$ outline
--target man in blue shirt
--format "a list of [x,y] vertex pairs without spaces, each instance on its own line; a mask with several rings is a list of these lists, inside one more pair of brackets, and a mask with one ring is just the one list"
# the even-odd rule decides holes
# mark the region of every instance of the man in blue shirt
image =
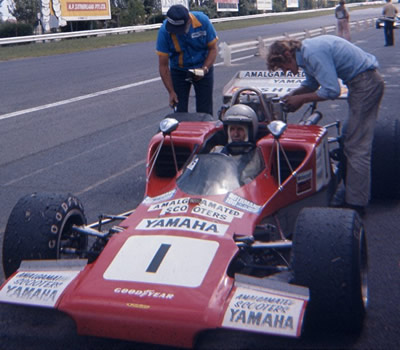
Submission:
[[306,79],[299,87],[283,98],[290,111],[295,111],[305,103],[322,101],[339,97],[340,91],[339,78],[348,86],[348,96],[349,114],[343,131],[344,151],[346,158],[346,187],[344,207],[353,208],[362,214],[370,199],[370,164],[375,122],[377,118],[379,106],[384,92],[384,81],[377,71],[378,63],[376,58],[348,41],[336,36],[324,35],[310,39],[306,39],[301,42],[296,40],[282,40],[274,42],[270,48],[267,59],[267,64],[270,70],[281,69],[285,72],[289,70],[296,75],[300,67],[304,70]]
[[[217,54],[217,42],[218,38],[215,29],[207,16],[201,12],[190,12],[182,5],[172,5],[167,13],[167,17],[159,30],[156,47],[156,51],[159,57],[159,71],[163,82],[169,94],[169,103],[171,107],[176,107],[176,112],[187,112],[191,85],[193,85],[196,93],[196,112],[207,113],[212,115],[213,111],[213,67]],[[193,70],[194,74],[188,71]]]

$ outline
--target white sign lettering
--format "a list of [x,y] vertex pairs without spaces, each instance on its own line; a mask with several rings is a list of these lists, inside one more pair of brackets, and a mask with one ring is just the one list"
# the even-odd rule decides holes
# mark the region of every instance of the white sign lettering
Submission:
[[295,337],[300,337],[302,321],[306,304],[307,301],[300,297],[296,298],[278,294],[280,292],[256,290],[243,287],[237,287],[225,313],[222,325],[226,327],[270,334],[283,335]]
[[167,200],[173,197],[176,191],[175,189],[173,190],[155,197],[146,197],[143,201],[142,203],[147,205],[149,204],[156,203],[158,202]]
[[213,219],[215,219],[227,222],[231,222],[235,218],[240,218],[243,216],[243,212],[231,208],[223,205],[217,202],[205,199],[202,199],[200,203],[192,209],[192,213]]
[[188,208],[189,199],[188,197],[186,198],[182,198],[174,200],[163,202],[156,204],[150,206],[148,210],[149,211],[154,211],[161,210],[161,215],[170,214],[184,213],[187,212]]
[[48,271],[42,272],[38,271],[34,272],[30,271],[20,271],[4,285],[0,292],[0,301],[11,303],[30,305],[34,305],[46,307],[54,307],[61,294],[73,279],[78,275],[79,271]]
[[230,205],[239,209],[241,209],[251,213],[259,213],[262,207],[258,205],[233,193],[229,193],[225,199],[225,202]]
[[152,218],[144,219],[137,225],[136,229],[145,230],[174,230],[187,231],[220,236],[224,235],[227,230],[229,226],[225,224],[216,223],[204,220],[191,217],[182,217],[170,216],[172,217],[160,218]]

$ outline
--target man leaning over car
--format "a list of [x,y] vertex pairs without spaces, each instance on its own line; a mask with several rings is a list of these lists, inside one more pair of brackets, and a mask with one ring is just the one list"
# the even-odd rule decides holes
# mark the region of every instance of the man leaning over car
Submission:
[[324,35],[313,38],[306,39],[301,42],[297,40],[285,40],[275,41],[270,47],[267,59],[267,64],[270,70],[280,69],[297,74],[300,67],[304,70],[306,78],[299,87],[283,98],[290,111],[295,111],[306,103],[338,98],[341,92],[338,77],[348,86],[348,98],[349,114],[343,129],[344,147],[344,153],[346,161],[345,195],[344,202],[340,206],[355,209],[362,215],[370,199],[370,178],[371,156],[375,122],[377,118],[379,106],[384,92],[384,81],[377,71],[378,63],[376,57],[368,53],[346,40],[336,36],[328,35]]

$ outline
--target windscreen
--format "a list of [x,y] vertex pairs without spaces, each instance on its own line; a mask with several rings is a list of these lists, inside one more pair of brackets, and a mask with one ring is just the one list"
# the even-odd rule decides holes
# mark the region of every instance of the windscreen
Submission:
[[239,178],[239,171],[236,162],[230,157],[224,154],[218,153],[211,153],[209,154],[197,155],[187,167],[184,172],[177,181],[178,187],[183,191],[189,194],[196,195],[216,195],[225,194],[240,187]]

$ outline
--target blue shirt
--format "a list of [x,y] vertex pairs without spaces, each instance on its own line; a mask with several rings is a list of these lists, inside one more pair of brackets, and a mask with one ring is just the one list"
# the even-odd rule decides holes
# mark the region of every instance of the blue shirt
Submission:
[[337,78],[342,78],[344,85],[359,74],[365,71],[378,68],[378,62],[376,57],[366,52],[343,38],[331,35],[323,35],[313,38],[303,40],[300,50],[296,51],[296,59],[298,66],[303,68],[306,78],[301,85],[309,88],[314,91],[321,87],[316,93],[322,98],[327,99],[336,99],[340,94],[340,86]]
[[216,32],[211,22],[207,16],[201,12],[194,11],[189,13],[192,22],[188,33],[179,35],[169,33],[166,29],[166,21],[165,19],[158,33],[156,48],[157,55],[169,55],[170,68],[181,69],[186,69],[201,68],[208,54],[208,47],[216,42],[218,39]]

